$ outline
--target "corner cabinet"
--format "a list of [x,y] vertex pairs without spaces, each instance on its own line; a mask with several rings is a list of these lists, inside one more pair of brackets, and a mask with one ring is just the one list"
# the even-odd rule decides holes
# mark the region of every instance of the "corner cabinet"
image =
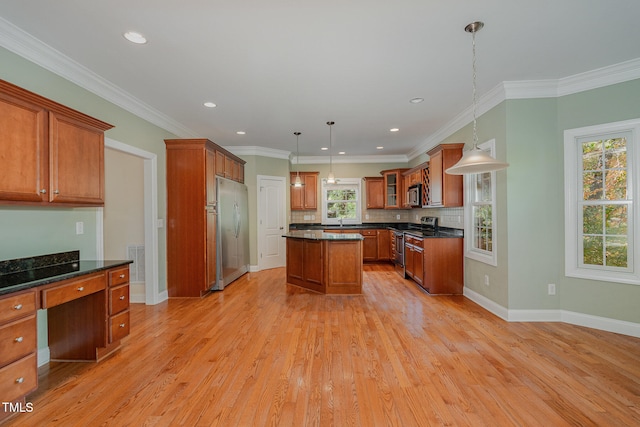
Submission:
[[[244,176],[236,175],[244,170],[244,161],[207,139],[165,139],[167,170],[167,286],[169,297],[199,297],[208,292],[216,283],[216,182],[216,175],[228,176],[231,180],[237,164],[242,166],[237,168],[235,181],[244,182]],[[231,175],[225,175],[229,166]],[[219,159],[223,160],[221,166]],[[222,172],[217,169],[224,168]]]
[[317,210],[317,206],[318,190],[317,191],[319,172],[290,172],[290,182],[293,183],[298,173],[304,186],[300,187],[290,186],[290,200],[291,210]]
[[429,183],[427,205],[434,207],[463,207],[463,177],[460,175],[451,175],[446,173],[445,170],[457,163],[462,156],[463,143],[453,143],[451,144],[441,144],[426,153],[429,155]]
[[384,183],[383,190],[384,188],[384,209],[400,209],[404,208],[404,201],[405,197],[404,192],[404,179],[402,175],[408,169],[398,169],[382,171]]
[[0,157],[3,161],[0,170],[0,204],[7,204],[79,206],[104,206],[104,132],[113,126],[6,82],[0,80]]

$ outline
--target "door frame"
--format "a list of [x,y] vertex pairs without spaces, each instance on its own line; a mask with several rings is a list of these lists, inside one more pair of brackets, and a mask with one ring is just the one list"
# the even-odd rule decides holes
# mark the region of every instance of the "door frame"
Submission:
[[[266,179],[277,181],[281,183],[283,187],[282,210],[284,216],[283,221],[284,227],[288,229],[287,214],[287,195],[286,191],[287,187],[286,185],[287,181],[286,177],[282,176],[277,176],[257,175],[257,204],[258,208],[256,220],[257,240],[257,247],[258,271],[263,270],[260,254],[262,251],[265,240],[262,232],[262,228],[260,222],[260,212],[264,212],[264,206],[262,206],[261,189],[261,180]],[[286,264],[286,244],[284,247],[284,259]]]
[[[105,147],[142,158],[144,165],[144,229],[145,251],[145,301],[131,301],[137,303],[143,302],[147,305],[155,305],[167,299],[166,295],[161,295],[159,291],[159,282],[158,273],[159,269],[158,252],[158,227],[162,226],[157,220],[158,215],[157,164],[157,155],[141,149],[109,138],[105,138]],[[104,231],[103,227],[104,221],[104,215],[103,208],[98,208],[97,213],[97,252],[99,260],[104,257]]]

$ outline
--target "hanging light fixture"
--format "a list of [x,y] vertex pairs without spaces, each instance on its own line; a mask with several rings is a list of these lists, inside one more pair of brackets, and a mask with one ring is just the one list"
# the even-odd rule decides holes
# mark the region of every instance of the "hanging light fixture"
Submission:
[[477,21],[467,25],[464,30],[472,34],[473,58],[472,64],[473,72],[473,148],[463,153],[461,159],[454,165],[444,171],[449,174],[457,175],[481,173],[494,171],[506,168],[509,164],[497,160],[492,157],[486,152],[478,148],[477,123],[476,111],[477,107],[476,84],[476,62],[475,33],[484,27],[484,22]]
[[304,183],[302,183],[299,173],[299,166],[298,168],[299,162],[299,135],[301,135],[301,132],[294,132],[294,135],[296,135],[296,177],[293,184],[292,185],[297,188],[304,186]]
[[329,125],[330,133],[329,146],[330,166],[330,170],[327,179],[327,183],[332,184],[336,182],[334,174],[332,168],[332,126],[336,123],[332,121],[330,121],[326,123]]

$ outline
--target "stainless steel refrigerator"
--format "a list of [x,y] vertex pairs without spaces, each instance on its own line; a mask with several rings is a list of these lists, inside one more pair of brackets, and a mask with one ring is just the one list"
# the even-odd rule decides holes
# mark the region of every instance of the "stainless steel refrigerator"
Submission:
[[248,191],[246,185],[225,178],[217,177],[216,182],[217,204],[217,259],[216,274],[217,278],[214,290],[221,290],[230,283],[249,271],[249,240],[248,217]]

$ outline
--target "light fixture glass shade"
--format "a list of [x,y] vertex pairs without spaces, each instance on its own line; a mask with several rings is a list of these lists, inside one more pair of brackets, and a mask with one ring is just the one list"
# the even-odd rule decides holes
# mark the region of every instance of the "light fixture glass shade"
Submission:
[[297,175],[294,182],[294,187],[302,187],[303,185],[301,179],[299,175]]
[[487,152],[476,147],[475,147],[470,150],[464,152],[460,160],[453,166],[444,171],[448,174],[457,175],[481,173],[494,171],[506,168],[509,164],[497,160],[490,156]]
[[331,171],[330,171],[327,178],[327,183],[331,184],[335,184],[336,180],[335,179],[334,173]]

